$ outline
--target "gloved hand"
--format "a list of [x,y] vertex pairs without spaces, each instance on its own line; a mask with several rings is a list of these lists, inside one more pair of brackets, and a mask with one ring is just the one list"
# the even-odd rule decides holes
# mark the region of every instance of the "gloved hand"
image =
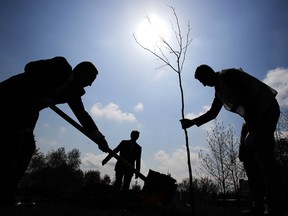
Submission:
[[98,148],[102,151],[104,152],[108,152],[109,148],[109,147],[104,135],[98,130],[95,131],[90,134],[92,139],[98,144]]
[[180,120],[181,124],[181,125],[183,129],[186,129],[196,124],[195,120],[186,119],[182,119]]

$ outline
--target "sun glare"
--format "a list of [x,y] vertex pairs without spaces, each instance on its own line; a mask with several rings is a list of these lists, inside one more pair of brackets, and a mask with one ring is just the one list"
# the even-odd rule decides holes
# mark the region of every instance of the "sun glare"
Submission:
[[165,21],[164,21],[155,15],[150,15],[144,20],[140,23],[136,32],[136,37],[139,43],[146,47],[152,47],[154,46],[161,41],[161,37],[168,41],[169,37],[169,29]]

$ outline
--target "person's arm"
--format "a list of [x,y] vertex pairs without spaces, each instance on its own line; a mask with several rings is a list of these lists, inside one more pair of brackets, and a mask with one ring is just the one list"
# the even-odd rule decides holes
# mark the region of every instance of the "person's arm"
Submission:
[[74,99],[69,101],[68,104],[71,109],[80,123],[84,128],[90,132],[93,131],[98,130],[98,128],[97,126],[90,115],[87,112],[84,107],[81,97],[77,97],[79,98],[74,98]]
[[90,133],[92,137],[94,137],[99,147],[99,149],[105,152],[107,152],[109,147],[108,148],[108,144],[104,136],[99,130],[97,126],[90,115],[87,112],[84,107],[84,106],[80,96],[79,98],[73,98],[75,99],[69,101],[68,104],[71,109],[79,121],[82,126]]
[[204,114],[194,119],[195,123],[198,127],[216,118],[218,115],[223,105],[223,104],[219,98],[215,97],[211,106],[210,110],[209,110]]
[[[113,157],[112,154],[108,154],[104,159],[103,158],[102,165],[104,165]],[[122,144],[123,141],[121,141],[119,145],[115,148],[112,150],[116,153],[118,153],[120,151]]]
[[[140,146],[139,150],[136,160],[136,171],[137,169],[140,173],[141,165],[141,157],[142,149]],[[137,173],[135,176],[136,180],[138,177]]]
[[218,99],[215,95],[215,97],[211,106],[210,110],[209,110],[205,113],[202,115],[196,118],[192,119],[184,119],[180,120],[183,129],[186,129],[194,125],[197,125],[198,127],[216,118],[220,111],[223,105],[223,104],[220,99]]

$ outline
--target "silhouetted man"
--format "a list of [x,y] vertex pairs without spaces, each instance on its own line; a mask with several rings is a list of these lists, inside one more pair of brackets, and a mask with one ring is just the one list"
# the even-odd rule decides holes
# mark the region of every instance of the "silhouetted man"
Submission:
[[[255,158],[254,163],[249,165],[259,167],[261,174],[256,185],[260,187],[264,181],[267,188],[259,188],[255,191],[266,195],[265,201],[268,206],[270,215],[280,215],[281,209],[281,181],[279,176],[279,172],[274,153],[275,151],[275,145],[274,134],[280,113],[278,102],[275,98],[277,92],[262,82],[241,70],[235,69],[228,69],[217,72],[207,65],[200,65],[195,72],[195,78],[199,80],[204,86],[214,87],[215,91],[215,96],[210,110],[198,117],[193,119],[181,119],[182,129],[188,128],[194,125],[199,126],[208,122],[213,119],[215,119],[223,106],[230,111],[238,114],[243,117],[247,125],[248,132],[245,138],[246,149],[249,149]],[[249,214],[252,215],[263,215],[265,210],[264,207],[264,195],[257,203],[255,203]]]
[[[122,140],[120,143],[113,151],[117,153],[120,152],[120,156],[124,159],[129,163],[140,172],[141,160],[141,153],[142,149],[140,145],[136,142],[140,135],[139,131],[132,131],[130,135],[131,140]],[[122,185],[122,190],[124,191],[128,191],[129,189],[131,180],[133,176],[133,171],[120,161],[117,161],[115,167],[115,174],[116,178],[115,183],[115,189],[120,190]],[[102,165],[105,165],[112,157],[113,156],[109,154],[102,162]],[[138,178],[137,174],[134,178]],[[122,184],[123,181],[123,186]]]
[[108,144],[91,117],[85,110],[81,97],[85,94],[84,88],[91,85],[97,76],[98,72],[95,66],[90,62],[83,62],[79,64],[73,69],[64,57],[56,57],[51,59],[34,61],[29,63],[25,66],[24,72],[14,76],[0,83],[0,96],[1,104],[0,108],[1,128],[0,132],[1,144],[0,148],[1,150],[0,163],[1,169],[0,192],[0,205],[12,205],[14,201],[14,193],[18,183],[28,166],[31,158],[35,150],[35,144],[33,132],[39,115],[39,111],[52,105],[63,103],[67,103],[81,124],[91,135],[96,140],[98,145],[101,150],[107,152]]

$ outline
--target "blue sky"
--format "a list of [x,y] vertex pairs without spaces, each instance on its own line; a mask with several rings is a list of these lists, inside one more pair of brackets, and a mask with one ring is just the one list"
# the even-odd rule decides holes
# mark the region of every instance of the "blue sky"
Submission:
[[[47,1],[31,0],[24,1],[16,0],[2,0],[0,4],[0,48],[1,81],[11,76],[22,72],[26,63],[34,60],[51,58],[55,56],[65,56],[73,68],[81,61],[93,61],[100,73],[93,85],[86,89],[86,94],[83,98],[85,106],[113,149],[123,139],[129,139],[130,132],[135,129],[140,131],[139,143],[142,147],[142,174],[147,175],[149,169],[164,173],[170,172],[173,177],[180,181],[188,176],[184,134],[179,122],[181,115],[181,106],[179,86],[176,73],[165,67],[156,69],[163,64],[137,45],[132,34],[137,33],[140,24],[144,21],[146,16],[155,15],[171,30],[170,22],[174,17],[167,5],[174,6],[184,30],[189,19],[191,24],[191,35],[193,40],[189,48],[182,75],[185,98],[185,113],[191,117],[196,116],[208,109],[211,104],[214,92],[212,88],[205,88],[193,77],[196,66],[204,63],[209,65],[217,71],[226,68],[239,67],[275,88],[279,93],[277,97],[282,108],[287,108],[288,57],[288,2],[284,0],[261,0],[249,1],[221,0],[217,1],[211,0],[137,0],[101,0],[64,1],[54,0]],[[64,146],[67,152],[75,147],[81,151],[82,170],[95,169],[100,170],[102,175],[107,174],[114,178],[114,159],[103,167],[100,163],[105,156],[95,144],[50,110],[42,110],[35,132],[38,147],[44,153]],[[196,174],[198,150],[207,148],[206,134],[212,124],[189,129],[192,166]],[[235,127],[235,134],[239,136],[239,127],[243,119],[222,109],[217,119],[226,125],[231,124]],[[75,119],[66,104],[58,106]]]

